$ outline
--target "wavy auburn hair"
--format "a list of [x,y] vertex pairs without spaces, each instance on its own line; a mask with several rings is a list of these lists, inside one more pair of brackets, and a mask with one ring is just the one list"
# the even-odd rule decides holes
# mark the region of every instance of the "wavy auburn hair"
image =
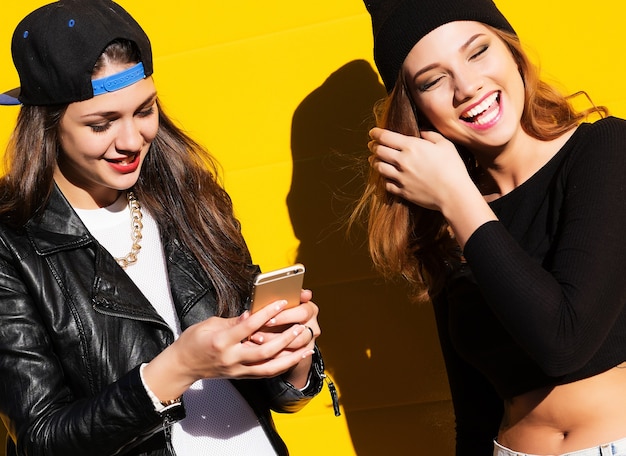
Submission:
[[[391,278],[401,275],[413,285],[418,299],[426,298],[440,290],[443,285],[450,264],[461,261],[461,252],[452,236],[447,223],[441,213],[415,205],[385,191],[385,180],[370,166],[365,189],[350,218],[350,225],[363,218],[367,221],[369,250],[376,269],[386,277]],[[545,141],[557,138],[580,123],[591,113],[607,114],[606,108],[594,106],[584,111],[576,111],[567,97],[550,85],[540,79],[539,70],[529,59],[516,35],[485,25],[506,44],[518,66],[525,88],[524,110],[521,119],[521,127],[529,136]],[[402,70],[391,94],[375,105],[374,112],[377,126],[408,135],[419,136],[419,125],[428,125],[428,122],[412,101]],[[480,170],[473,156],[465,149],[457,147],[474,181]]]

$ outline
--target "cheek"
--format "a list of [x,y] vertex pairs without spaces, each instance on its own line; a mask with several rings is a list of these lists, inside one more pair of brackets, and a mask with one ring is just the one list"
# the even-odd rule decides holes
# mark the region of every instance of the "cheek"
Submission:
[[65,156],[72,156],[76,155],[78,151],[82,150],[80,138],[73,134],[64,133],[62,132],[59,140],[60,146],[62,151]]
[[110,140],[105,134],[99,135],[89,131],[86,130],[71,134],[65,134],[60,137],[60,146],[66,156],[71,157],[75,160],[98,158],[104,154],[110,144]]
[[155,120],[150,119],[146,119],[146,123],[144,124],[142,129],[142,133],[146,142],[152,142],[156,136],[158,132],[159,126],[158,118],[153,119]]
[[454,112],[450,106],[450,102],[445,100],[444,97],[437,97],[430,93],[429,96],[418,99],[420,100],[415,100],[416,105],[422,116],[426,118],[430,124],[439,130],[441,125],[445,124],[446,120],[452,115],[455,116]]
[[511,80],[516,81],[515,86],[517,90],[517,95],[521,101],[521,104],[524,105],[526,94],[526,88],[523,80],[520,74],[516,71],[515,73],[516,77],[512,77]]

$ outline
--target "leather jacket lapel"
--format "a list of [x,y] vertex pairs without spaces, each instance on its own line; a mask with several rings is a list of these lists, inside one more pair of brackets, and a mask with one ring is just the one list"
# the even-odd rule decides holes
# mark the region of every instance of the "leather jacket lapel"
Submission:
[[[76,280],[88,279],[93,287],[92,299],[95,310],[110,315],[153,322],[168,327],[164,321],[128,276],[102,246],[94,239],[56,185],[52,192],[45,211],[41,217],[31,219],[26,225],[27,233],[38,255],[47,256],[61,252],[73,250],[90,249],[95,257],[94,276],[77,276]],[[76,256],[76,262],[80,261]]]
[[25,227],[29,238],[38,254],[43,256],[62,251],[86,246],[95,241],[59,189],[55,186],[48,201],[46,209],[40,216],[36,216],[27,222]]
[[[193,324],[213,316],[217,315],[217,304],[213,285],[196,260],[191,257],[189,253],[182,249],[178,241],[174,239],[170,241],[163,240],[164,247],[167,263],[171,292],[179,317],[182,330]],[[201,300],[203,305],[197,305]]]
[[165,322],[129,277],[103,248],[99,246],[96,253],[95,276],[93,295],[94,310],[110,315],[153,322],[169,328]]
[[[97,242],[89,232],[56,185],[52,192],[45,211],[41,217],[30,220],[26,226],[29,237],[39,255],[45,256],[68,250],[90,248],[95,251],[95,275],[93,285],[94,308],[98,311],[116,316],[150,321],[164,325],[165,323],[152,306],[127,275]],[[198,264],[180,245],[178,241],[162,239],[166,258],[171,292],[183,329],[192,324],[215,315],[217,311],[214,288]],[[202,306],[195,306],[202,299],[206,301]]]

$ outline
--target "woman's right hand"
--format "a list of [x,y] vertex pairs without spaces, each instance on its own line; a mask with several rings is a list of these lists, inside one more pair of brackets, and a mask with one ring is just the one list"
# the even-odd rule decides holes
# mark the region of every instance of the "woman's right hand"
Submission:
[[371,165],[386,181],[387,191],[417,205],[433,210],[442,211],[448,199],[454,196],[455,189],[460,186],[475,187],[471,180],[454,144],[437,132],[424,131],[421,138],[410,136],[379,128],[375,128],[370,131],[371,140],[368,146],[373,155]]
[[380,128],[375,128],[370,131],[369,147],[372,154],[371,165],[386,181],[385,189],[390,193],[425,208],[440,211],[449,223],[461,248],[477,228],[485,222],[497,219],[472,180],[454,144],[437,132],[423,131],[421,139]]
[[313,353],[312,349],[305,347],[297,351],[287,350],[288,346],[307,328],[303,325],[297,324],[291,326],[276,337],[262,344],[248,342],[248,338],[268,323],[283,310],[285,304],[282,300],[270,305],[251,315],[229,318],[211,317],[186,329],[176,341],[146,365],[143,371],[143,378],[147,385],[162,402],[179,397],[196,381],[203,378],[263,378],[276,376],[285,372]]

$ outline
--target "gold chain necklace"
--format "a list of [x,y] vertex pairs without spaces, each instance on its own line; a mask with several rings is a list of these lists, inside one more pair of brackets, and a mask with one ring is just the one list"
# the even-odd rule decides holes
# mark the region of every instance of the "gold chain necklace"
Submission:
[[129,266],[137,262],[137,255],[142,247],[139,244],[142,238],[141,232],[143,227],[141,207],[133,192],[127,192],[128,205],[131,215],[131,238],[133,242],[130,252],[124,257],[115,259],[120,266],[124,269]]

